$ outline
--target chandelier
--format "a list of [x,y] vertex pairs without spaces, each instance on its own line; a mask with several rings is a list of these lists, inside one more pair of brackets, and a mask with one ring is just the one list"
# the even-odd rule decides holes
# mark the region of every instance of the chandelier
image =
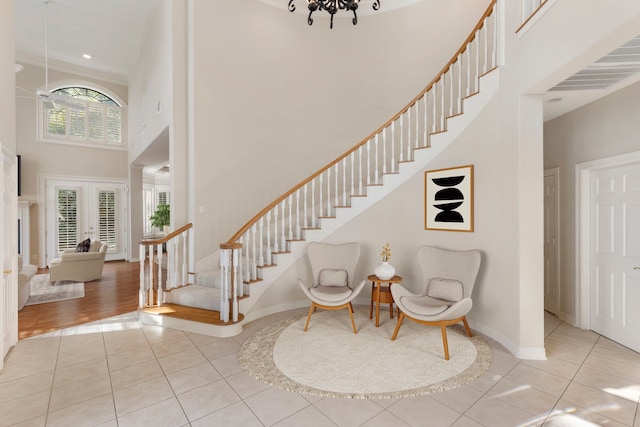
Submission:
[[[353,25],[357,25],[357,11],[360,0],[307,0],[309,12],[307,21],[309,25],[313,24],[312,14],[318,10],[326,10],[330,15],[330,28],[333,28],[333,19],[335,14],[340,10],[353,11],[353,17],[352,19]],[[294,0],[289,0],[288,6],[289,12],[294,12],[296,9],[295,5],[293,4]],[[380,0],[374,0],[372,7],[374,10],[378,10],[380,6]]]

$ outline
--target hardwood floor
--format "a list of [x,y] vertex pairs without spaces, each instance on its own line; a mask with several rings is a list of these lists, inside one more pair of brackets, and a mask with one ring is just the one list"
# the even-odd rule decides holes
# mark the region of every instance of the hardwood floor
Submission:
[[[85,283],[85,297],[82,298],[42,304],[26,306],[18,314],[18,327],[19,339],[22,339],[56,330],[89,322],[137,310],[138,304],[139,276],[139,262],[113,261],[104,264],[102,279]],[[40,269],[38,273],[46,273],[47,269]]]

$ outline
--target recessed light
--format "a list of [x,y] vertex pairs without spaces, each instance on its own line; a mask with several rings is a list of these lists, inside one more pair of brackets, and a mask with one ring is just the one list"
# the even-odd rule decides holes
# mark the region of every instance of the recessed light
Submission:
[[83,58],[87,59],[91,59],[91,55],[87,54],[83,54],[83,56],[82,54]]
[[546,101],[546,103],[557,103],[563,100],[561,99],[563,98],[557,97],[553,98],[551,98]]

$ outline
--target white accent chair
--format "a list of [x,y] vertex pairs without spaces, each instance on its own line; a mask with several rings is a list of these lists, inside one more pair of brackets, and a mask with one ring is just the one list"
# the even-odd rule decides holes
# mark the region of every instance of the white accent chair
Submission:
[[50,281],[54,282],[63,280],[85,282],[96,280],[101,278],[107,250],[107,245],[97,240],[92,242],[88,252],[76,252],[75,249],[67,249],[62,253],[60,258],[53,259],[50,263],[49,267]]
[[459,251],[454,251],[428,246],[423,246],[418,249],[417,256],[423,279],[423,292],[417,295],[412,293],[398,283],[391,287],[392,296],[400,312],[395,330],[391,340],[395,340],[405,317],[420,324],[441,327],[445,359],[449,361],[449,354],[446,326],[463,322],[468,336],[473,336],[466,320],[466,315],[471,309],[473,305],[471,296],[481,262],[481,255],[479,250]]
[[313,283],[309,286],[300,278],[298,282],[305,295],[312,301],[304,329],[306,333],[311,316],[318,308],[326,310],[336,310],[346,308],[349,312],[354,333],[357,333],[353,312],[352,301],[364,287],[366,281],[363,279],[355,284],[354,278],[355,270],[360,254],[360,248],[359,243],[332,244],[313,242],[308,244],[307,253],[313,276]]

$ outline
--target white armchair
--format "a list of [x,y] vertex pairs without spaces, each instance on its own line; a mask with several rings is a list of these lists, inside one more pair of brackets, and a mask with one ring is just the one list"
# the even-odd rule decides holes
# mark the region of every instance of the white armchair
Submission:
[[100,279],[102,276],[102,272],[107,250],[107,245],[96,240],[92,242],[88,252],[76,252],[75,249],[68,249],[63,252],[60,257],[51,261],[49,267],[50,281],[53,282],[64,280],[84,282]]
[[473,304],[471,296],[481,262],[481,255],[478,250],[460,251],[453,251],[427,246],[423,246],[418,249],[417,255],[423,278],[423,292],[417,295],[398,284],[391,287],[391,293],[396,304],[400,311],[397,324],[391,339],[395,341],[405,316],[415,322],[426,325],[437,326],[441,328],[445,359],[449,361],[449,355],[446,326],[463,322],[467,334],[470,338],[472,334],[466,319],[466,315],[471,309]]
[[313,282],[310,286],[302,280],[298,280],[300,286],[307,297],[312,300],[304,330],[307,331],[311,316],[318,308],[326,310],[335,310],[347,308],[349,312],[354,333],[357,333],[353,312],[352,301],[364,287],[365,283],[364,279],[358,282],[354,280],[355,269],[360,255],[360,247],[358,243],[330,244],[312,242],[308,244],[307,253],[313,276]]

